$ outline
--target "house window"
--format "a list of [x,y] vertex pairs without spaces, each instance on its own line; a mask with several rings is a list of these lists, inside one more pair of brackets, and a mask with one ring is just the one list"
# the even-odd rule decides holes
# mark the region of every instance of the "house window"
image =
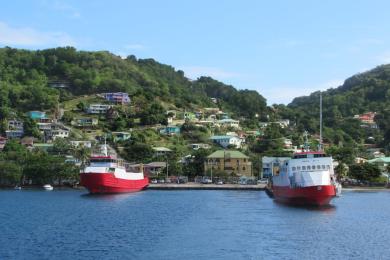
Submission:
[[306,170],[306,166],[302,166],[302,170]]
[[297,168],[298,171],[302,169],[301,168],[299,165]]
[[292,167],[292,170],[295,171],[296,171],[296,167]]
[[309,166],[307,166],[307,170],[310,170],[312,168]]
[[320,170],[321,168],[321,166],[319,165],[317,165],[317,170]]
[[244,171],[246,170],[245,166],[241,169]]
[[323,165],[321,166],[323,170],[325,169],[325,165]]

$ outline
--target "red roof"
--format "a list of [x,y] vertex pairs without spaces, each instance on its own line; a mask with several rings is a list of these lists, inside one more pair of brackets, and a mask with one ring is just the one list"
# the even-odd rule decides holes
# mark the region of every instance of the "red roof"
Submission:
[[111,156],[92,156],[89,158],[94,159],[113,159],[113,157]]

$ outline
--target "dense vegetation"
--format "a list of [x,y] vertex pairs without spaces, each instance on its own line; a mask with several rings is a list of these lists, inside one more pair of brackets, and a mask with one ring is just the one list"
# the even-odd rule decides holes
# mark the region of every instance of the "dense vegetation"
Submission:
[[[71,47],[32,51],[15,49],[6,47],[0,49],[0,106],[3,117],[8,112],[7,108],[12,107],[22,111],[37,109],[53,109],[58,101],[66,100],[78,95],[93,94],[104,92],[126,92],[140,100],[151,103],[157,100],[172,104],[180,109],[197,105],[206,107],[215,105],[210,101],[210,97],[215,97],[221,100],[220,106],[237,114],[250,117],[263,112],[266,106],[265,99],[255,91],[244,90],[238,91],[231,86],[226,85],[210,78],[201,78],[192,82],[186,78],[183,71],[177,70],[170,66],[159,63],[152,59],[139,59],[131,55],[124,59],[105,51],[93,52],[79,51]],[[52,82],[62,82],[69,87],[64,90],[47,88]]]
[[[314,135],[319,133],[319,100],[320,92],[314,92],[309,96],[296,98],[289,106],[282,105],[266,106],[266,101],[258,92],[250,90],[240,90],[208,77],[201,77],[193,81],[186,78],[184,72],[150,59],[139,59],[131,55],[124,59],[105,51],[95,52],[78,51],[71,47],[32,51],[0,47],[0,135],[4,134],[6,127],[6,120],[15,117],[23,120],[25,135],[42,139],[35,122],[25,116],[25,112],[32,110],[44,110],[53,116],[61,106],[66,110],[62,121],[69,126],[74,117],[82,115],[89,103],[104,102],[93,94],[105,92],[127,92],[132,97],[131,106],[115,106],[116,116],[109,119],[105,115],[97,116],[99,120],[98,130],[102,132],[133,130],[131,139],[121,143],[111,144],[121,149],[121,156],[132,162],[150,162],[153,153],[152,146],[166,146],[174,150],[169,158],[152,158],[170,161],[170,173],[191,175],[203,173],[203,162],[207,153],[203,151],[191,151],[188,147],[188,143],[207,143],[211,135],[221,135],[234,129],[213,129],[207,126],[202,127],[186,122],[181,128],[181,135],[172,137],[159,135],[155,128],[149,126],[168,124],[166,110],[194,111],[198,108],[218,107],[234,118],[240,119],[240,125],[245,130],[261,130],[261,136],[249,136],[246,141],[245,153],[251,157],[255,173],[260,171],[259,157],[264,155],[273,156],[288,156],[289,152],[284,149],[284,139],[289,138],[296,147],[303,143],[302,134],[306,130],[310,133],[312,148],[316,148],[318,143]],[[370,144],[390,150],[390,65],[385,65],[347,79],[341,87],[323,92],[324,141],[329,145],[328,152],[341,163],[337,171],[342,172],[344,165],[352,166],[352,172],[359,172],[360,168],[354,166],[354,157],[359,156],[366,157],[364,145]],[[42,152],[34,151],[27,156],[24,149],[10,141],[0,158],[0,183],[12,183],[28,178],[38,184],[64,177],[71,179],[76,170],[63,163],[65,154],[72,154],[78,158],[86,157],[86,150],[71,151],[67,145],[59,143],[54,146],[57,152],[55,156]],[[356,114],[361,114],[369,111],[377,112],[376,121],[379,128],[361,127],[361,122],[352,117]],[[290,119],[290,127],[281,128],[278,124],[270,124],[264,129],[259,129],[259,121],[274,122],[279,119]],[[73,135],[78,134],[78,138],[82,139],[86,136],[83,130],[73,129]],[[363,170],[375,173],[357,177],[365,179],[377,173],[367,166]],[[190,152],[191,156],[187,163],[177,163]],[[52,88],[57,83],[64,84],[66,88]],[[213,103],[210,98],[216,98],[219,102]],[[42,172],[38,177],[33,172]],[[58,176],[51,175],[57,171]],[[218,147],[214,146],[210,152]]]
[[[363,154],[362,145],[366,143],[370,144],[375,144],[380,147],[384,147],[389,152],[390,132],[390,65],[384,65],[367,72],[355,75],[347,79],[342,86],[322,92],[323,102],[324,139],[327,143],[341,147],[343,146],[352,147],[353,155]],[[291,119],[299,131],[307,130],[311,133],[318,133],[319,125],[319,106],[320,92],[316,91],[309,96],[295,98],[292,103],[287,106],[280,105],[274,107],[278,112],[278,116]],[[353,118],[356,114],[361,114],[372,111],[377,113],[375,120],[380,129],[368,127],[361,127],[361,122]]]

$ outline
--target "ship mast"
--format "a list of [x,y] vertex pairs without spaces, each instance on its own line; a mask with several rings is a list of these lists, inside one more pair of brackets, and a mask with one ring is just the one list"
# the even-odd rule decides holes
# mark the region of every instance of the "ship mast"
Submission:
[[323,150],[322,143],[323,139],[322,141],[322,92],[320,92],[320,132],[319,145],[318,149],[319,147],[319,151],[322,151]]
[[104,141],[103,152],[105,156],[108,156],[107,146],[106,141],[106,134],[104,137]]

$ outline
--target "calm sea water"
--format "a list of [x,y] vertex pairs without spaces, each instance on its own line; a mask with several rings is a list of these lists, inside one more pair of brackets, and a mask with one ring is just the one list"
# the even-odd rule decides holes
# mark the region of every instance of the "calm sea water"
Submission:
[[333,206],[325,209],[294,208],[275,203],[262,191],[156,191],[150,190],[132,194],[101,196],[90,196],[81,191],[26,191],[2,190],[0,194],[0,259],[208,259],[390,259],[390,192],[347,192],[333,201]]

